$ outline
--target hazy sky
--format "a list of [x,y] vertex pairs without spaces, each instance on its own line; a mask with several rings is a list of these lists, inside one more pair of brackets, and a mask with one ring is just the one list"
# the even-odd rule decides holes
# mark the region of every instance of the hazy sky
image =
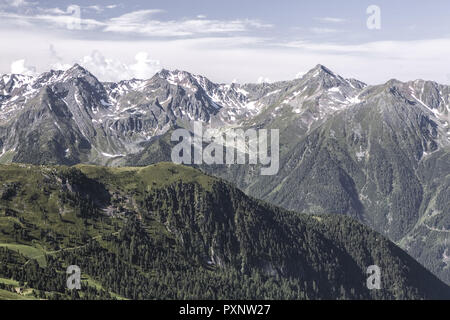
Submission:
[[[38,73],[52,69],[64,69],[75,63],[82,64],[102,80],[115,80],[129,78],[149,78],[160,68],[186,70],[198,74],[202,74],[217,82],[248,82],[285,80],[292,79],[320,63],[346,77],[353,77],[371,84],[384,82],[392,78],[403,80],[425,79],[450,84],[450,1],[363,0],[331,1],[318,0],[308,1],[239,0],[141,1],[80,1],[0,0],[0,73]],[[380,7],[380,29],[369,29],[366,22],[372,14],[366,11],[371,4]]]

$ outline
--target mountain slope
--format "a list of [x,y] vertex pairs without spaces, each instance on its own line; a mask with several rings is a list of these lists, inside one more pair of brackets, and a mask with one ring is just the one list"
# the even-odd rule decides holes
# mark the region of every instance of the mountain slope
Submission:
[[[432,84],[423,82],[405,83],[390,81],[386,85],[366,88],[357,96],[361,101],[334,114],[316,127],[295,139],[289,138],[283,141],[280,147],[280,172],[272,177],[258,176],[252,167],[203,167],[206,171],[235,182],[249,194],[286,208],[314,214],[325,213],[345,214],[354,217],[397,242],[444,280],[450,283],[448,256],[449,210],[447,204],[448,194],[449,160],[448,119],[447,88],[436,89]],[[439,91],[437,100],[421,101]],[[413,91],[415,83],[419,92],[425,91],[419,95]]]
[[[110,298],[114,297],[172,299],[177,298],[262,299],[325,299],[450,299],[450,289],[391,242],[349,218],[334,216],[310,216],[282,210],[250,198],[229,184],[190,168],[162,163],[151,167],[110,169],[92,166],[65,167],[9,165],[0,167],[2,185],[0,205],[1,240],[0,258],[3,262],[0,271],[0,279],[12,279],[21,283],[22,289],[33,288],[37,297],[56,298]],[[65,290],[65,267],[71,263],[80,266],[84,280],[83,290],[75,293]],[[366,288],[366,268],[374,263],[382,269],[382,289],[371,291]],[[0,281],[3,290],[11,290],[13,286]],[[29,253],[33,248],[43,254]],[[23,266],[24,271],[16,272]]]
[[[350,215],[396,242],[445,281],[450,284],[448,244],[450,211],[447,206],[450,144],[449,135],[449,87],[426,81],[401,82],[394,79],[380,86],[367,86],[354,80],[346,80],[322,66],[318,66],[302,78],[286,84],[272,84],[286,89],[265,89],[263,96],[272,99],[256,116],[240,122],[239,128],[263,128],[280,130],[280,171],[274,176],[260,176],[258,166],[250,165],[215,166],[206,165],[200,166],[202,170],[235,183],[250,195],[288,209],[314,214],[329,213]],[[125,165],[146,165],[164,160],[170,161],[170,130],[164,135],[152,139],[143,151],[123,158]],[[222,126],[218,132],[225,132],[233,127]]]
[[276,176],[259,176],[259,165],[199,165],[203,171],[230,181],[250,195],[289,209],[316,215],[326,213],[349,215],[390,238],[450,285],[448,240],[450,228],[448,203],[450,136],[450,87],[423,80],[404,82],[393,80],[381,85],[369,86],[355,79],[345,79],[320,64],[297,80],[261,84],[216,84],[204,77],[177,70],[173,71],[163,70],[148,80],[131,79],[115,83],[102,83],[78,64],[65,71],[51,71],[34,78],[21,75],[5,75],[0,78],[0,163],[67,164],[88,163],[112,166],[143,166],[171,159],[170,155],[173,145],[170,141],[171,131],[177,128],[192,128],[191,120],[201,121],[205,128],[215,128],[219,135],[235,128],[278,129],[280,133],[280,170]]

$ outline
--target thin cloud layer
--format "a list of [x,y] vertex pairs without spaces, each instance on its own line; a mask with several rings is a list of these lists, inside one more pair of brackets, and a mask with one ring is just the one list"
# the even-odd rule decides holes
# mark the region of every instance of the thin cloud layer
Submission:
[[341,23],[346,22],[346,19],[333,17],[318,17],[320,18],[316,18],[316,20],[325,23]]
[[106,22],[103,31],[108,32],[130,33],[141,34],[156,37],[156,36],[165,37],[176,37],[202,35],[214,34],[233,33],[248,31],[252,28],[268,28],[272,25],[262,23],[256,20],[244,19],[246,20],[209,20],[205,18],[187,19],[180,20],[162,21],[151,18],[159,11],[151,10],[146,10],[131,13],[115,18],[113,18]]
[[[369,83],[380,83],[392,78],[403,80],[421,78],[450,83],[450,72],[445,70],[450,52],[450,36],[443,31],[447,19],[433,19],[444,11],[443,7],[430,14],[439,30],[436,34],[419,34],[423,29],[422,19],[414,19],[414,32],[411,32],[410,17],[406,25],[400,16],[388,23],[388,5],[381,1],[383,25],[381,30],[373,31],[366,28],[366,6],[353,4],[348,12],[348,5],[336,6],[329,10],[312,4],[307,10],[300,10],[296,1],[285,6],[262,2],[261,7],[280,10],[269,15],[256,7],[241,5],[237,11],[233,6],[236,2],[225,7],[217,4],[202,7],[200,11],[186,5],[175,8],[169,4],[158,3],[158,8],[131,1],[126,4],[104,3],[91,3],[80,6],[43,5],[39,0],[2,0],[0,4],[0,37],[7,40],[2,42],[0,73],[10,72],[12,62],[16,62],[15,70],[31,71],[44,72],[50,68],[64,69],[76,62],[84,65],[102,80],[111,81],[133,78],[148,78],[159,68],[182,69],[207,76],[217,82],[228,82],[237,77],[243,82],[256,82],[261,75],[274,81],[291,79],[299,71],[305,71],[320,63],[345,76],[357,78]],[[58,52],[47,49],[51,43],[58,47]],[[404,16],[413,14],[408,6]],[[23,60],[23,65],[16,61]]]
[[[194,18],[186,18],[175,20],[169,20],[165,21],[154,17],[166,11],[158,9],[137,10],[107,19],[103,19],[85,18],[82,14],[82,9],[94,11],[98,13],[103,11],[104,7],[94,6],[82,7],[75,5],[69,5],[67,9],[53,8],[43,8],[37,7],[31,13],[27,13],[4,11],[0,12],[0,16],[4,21],[3,26],[26,23],[30,26],[48,26],[73,30],[94,30],[102,32],[141,35],[152,37],[190,37],[211,35],[218,34],[228,34],[241,33],[255,29],[272,28],[271,24],[263,23],[256,19],[234,19],[230,20],[208,19],[204,15],[200,15]],[[108,7],[115,8],[113,5]]]

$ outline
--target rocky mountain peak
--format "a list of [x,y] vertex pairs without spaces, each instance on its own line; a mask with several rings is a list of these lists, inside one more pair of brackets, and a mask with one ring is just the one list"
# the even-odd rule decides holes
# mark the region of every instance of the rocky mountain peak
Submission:
[[335,87],[346,87],[354,89],[360,89],[364,85],[359,85],[355,86],[352,81],[346,79],[332,71],[328,68],[320,64],[319,64],[309,71],[301,78],[302,82],[309,82],[319,90],[322,89],[329,89]]
[[177,69],[172,71],[167,69],[163,69],[155,75],[169,82],[170,84],[175,85],[191,84],[192,85],[201,85],[198,83],[196,83],[196,78],[198,78],[198,76],[194,76],[190,73],[186,71],[180,70]]
[[304,77],[308,78],[319,77],[325,77],[340,78],[340,76],[335,73],[328,68],[323,65],[319,64],[318,64],[304,75]]
[[81,78],[83,77],[88,78],[92,78],[99,82],[97,78],[91,73],[86,69],[80,65],[76,63],[71,68],[67,69],[64,73],[64,77],[65,79],[70,78]]

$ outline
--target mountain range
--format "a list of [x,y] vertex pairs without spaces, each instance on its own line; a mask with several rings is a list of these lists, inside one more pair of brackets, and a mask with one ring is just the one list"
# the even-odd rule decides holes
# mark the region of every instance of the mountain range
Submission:
[[170,135],[175,128],[190,128],[190,121],[198,121],[223,133],[236,128],[280,129],[280,172],[274,176],[259,176],[258,165],[198,165],[198,169],[231,182],[251,196],[281,207],[314,216],[329,215],[347,215],[389,238],[443,281],[450,285],[450,253],[448,241],[450,230],[450,86],[422,80],[403,82],[394,79],[380,85],[368,85],[355,79],[345,79],[322,65],[317,66],[298,79],[272,83],[250,84],[216,84],[204,77],[183,71],[162,70],[147,80],[132,79],[114,83],[101,82],[82,66],[76,65],[65,71],[50,71],[35,77],[9,74],[0,76],[0,163],[25,163],[37,165],[74,165],[82,163],[115,167],[130,166],[146,166],[163,161],[170,161],[171,146]]

